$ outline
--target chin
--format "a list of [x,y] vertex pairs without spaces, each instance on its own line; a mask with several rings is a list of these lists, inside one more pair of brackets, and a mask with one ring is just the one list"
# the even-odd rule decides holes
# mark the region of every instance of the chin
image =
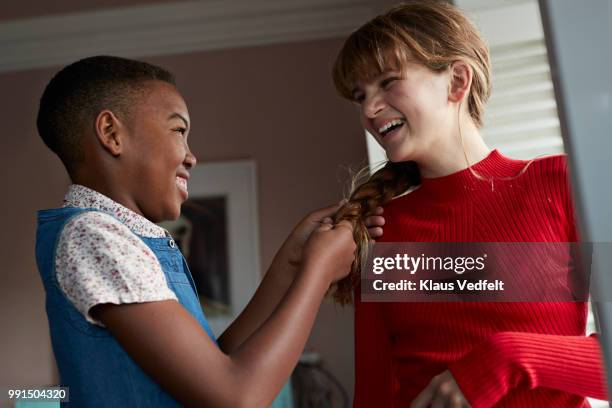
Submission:
[[403,162],[411,160],[410,156],[408,155],[399,154],[396,152],[392,153],[387,153],[388,160],[394,163]]
[[170,221],[174,221],[176,220],[181,216],[180,207],[177,209],[173,210],[165,215],[165,220]]
[[416,160],[416,150],[410,147],[399,146],[399,148],[393,149],[386,151],[387,156],[389,160],[394,163],[410,161]]

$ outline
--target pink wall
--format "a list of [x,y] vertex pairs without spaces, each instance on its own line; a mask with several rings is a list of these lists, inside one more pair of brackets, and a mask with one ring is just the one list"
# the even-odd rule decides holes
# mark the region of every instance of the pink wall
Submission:
[[[341,42],[337,39],[154,58],[148,61],[164,66],[175,73],[190,110],[193,126],[190,145],[200,162],[239,159],[255,159],[258,166],[258,193],[261,258],[263,271],[295,222],[310,210],[340,200],[343,185],[337,181],[343,166],[363,164],[366,156],[365,142],[353,108],[336,96],[329,76],[330,66]],[[0,102],[3,128],[2,180],[6,195],[1,205],[5,232],[0,238],[6,261],[0,293],[0,322],[2,329],[0,384],[40,385],[55,382],[45,316],[42,286],[37,275],[34,257],[35,209],[59,205],[68,182],[59,161],[43,146],[36,133],[35,118],[39,97],[45,84],[57,68],[0,75],[0,88],[5,96]],[[333,305],[324,305],[308,345],[321,352],[328,365],[352,393],[353,375],[352,309],[343,310]]]

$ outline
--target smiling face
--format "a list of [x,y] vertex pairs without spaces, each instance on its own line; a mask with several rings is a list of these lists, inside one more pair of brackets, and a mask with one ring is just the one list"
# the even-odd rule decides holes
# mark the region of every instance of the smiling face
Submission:
[[188,170],[194,166],[196,161],[187,144],[190,123],[186,103],[173,85],[160,81],[152,81],[148,86],[147,94],[133,109],[125,151],[121,158],[125,175],[124,181],[132,201],[139,212],[153,222],[176,219],[180,214],[180,205],[188,198],[187,181],[189,177]]
[[386,152],[389,160],[396,162],[412,160],[419,161],[427,160],[427,156],[432,154],[440,144],[449,143],[449,129],[453,116],[453,110],[448,101],[450,78],[447,70],[437,73],[418,63],[408,63],[401,72],[395,71],[386,71],[368,81],[357,81],[353,94],[353,100],[359,105],[361,122],[364,128],[373,135]]

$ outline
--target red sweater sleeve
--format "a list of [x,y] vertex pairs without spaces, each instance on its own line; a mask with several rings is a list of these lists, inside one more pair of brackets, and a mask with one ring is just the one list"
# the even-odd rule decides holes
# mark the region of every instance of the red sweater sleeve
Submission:
[[544,387],[563,391],[586,397],[601,399],[607,399],[603,359],[597,335],[585,336],[566,336],[516,332],[501,332],[492,336],[449,367],[452,374],[463,393],[473,408],[488,407],[493,405],[513,388],[519,385],[529,388]]
[[355,292],[355,377],[354,408],[366,408],[379,406],[384,407],[392,406],[393,377],[389,338],[380,310],[380,304],[373,302],[361,303],[360,298],[360,287]]

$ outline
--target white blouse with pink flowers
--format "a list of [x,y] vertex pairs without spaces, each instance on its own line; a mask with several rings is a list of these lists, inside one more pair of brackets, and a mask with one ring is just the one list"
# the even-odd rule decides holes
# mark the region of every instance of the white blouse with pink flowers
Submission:
[[64,207],[93,208],[97,210],[80,214],[69,220],[60,234],[55,260],[56,274],[59,285],[67,297],[89,322],[102,326],[104,325],[92,317],[89,312],[93,306],[105,303],[117,304],[146,302],[178,299],[173,291],[169,288],[158,260],[154,253],[137,235],[156,238],[169,236],[167,231],[148,220],[102,194],[86,187],[74,184],[70,186],[64,198]]

